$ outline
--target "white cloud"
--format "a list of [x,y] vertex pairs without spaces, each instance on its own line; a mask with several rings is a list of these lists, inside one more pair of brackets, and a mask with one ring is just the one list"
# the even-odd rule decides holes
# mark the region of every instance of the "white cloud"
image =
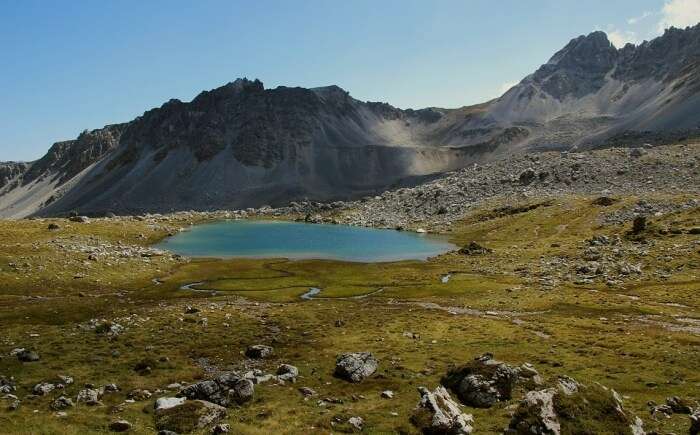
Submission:
[[634,17],[629,18],[626,22],[630,25],[638,24],[637,23],[647,18],[653,14],[649,11],[644,11],[641,15]]
[[661,11],[662,17],[658,24],[657,30],[660,34],[666,29],[672,26],[678,28],[684,28],[688,26],[692,26],[700,22],[700,0],[666,0],[666,1]]
[[628,43],[637,44],[639,43],[639,39],[634,31],[626,31],[613,29],[609,29],[607,32],[608,38],[613,45],[617,48],[621,48]]
[[502,83],[499,89],[499,93],[498,96],[502,96],[504,94],[513,87],[519,83],[517,82],[504,82],[506,83]]

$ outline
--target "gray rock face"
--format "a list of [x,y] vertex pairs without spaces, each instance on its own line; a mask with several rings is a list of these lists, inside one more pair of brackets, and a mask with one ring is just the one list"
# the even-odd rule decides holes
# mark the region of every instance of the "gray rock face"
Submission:
[[357,353],[347,353],[338,356],[336,361],[335,376],[348,381],[356,383],[361,382],[366,378],[372,375],[378,369],[378,360],[374,357],[372,353],[366,352],[359,352]]
[[509,400],[513,389],[518,381],[519,369],[494,359],[488,354],[476,358],[471,362],[463,366],[450,370],[447,375],[443,378],[442,383],[456,393],[462,402],[470,406],[482,408],[489,408],[499,401]]
[[448,391],[443,386],[438,386],[433,392],[424,387],[418,389],[421,396],[419,403],[412,415],[411,420],[416,427],[422,432],[426,434],[441,435],[464,435],[471,434],[473,430],[473,419],[472,415],[463,413],[459,406],[451,397]]

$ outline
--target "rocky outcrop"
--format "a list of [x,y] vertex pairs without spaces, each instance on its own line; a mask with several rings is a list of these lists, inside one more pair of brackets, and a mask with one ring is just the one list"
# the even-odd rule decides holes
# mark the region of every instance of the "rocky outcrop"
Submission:
[[411,417],[411,421],[422,433],[430,435],[466,435],[472,433],[473,418],[471,414],[466,414],[462,412],[459,406],[451,397],[448,391],[443,386],[438,386],[433,392],[424,387],[418,388],[421,398]]
[[556,387],[528,392],[520,403],[513,416],[506,431],[508,435],[531,434],[556,435],[570,433],[622,433],[632,435],[644,435],[642,421],[624,409],[620,396],[614,391],[600,385],[585,386],[568,377],[561,377]]
[[442,380],[442,384],[457,394],[458,398],[466,405],[481,408],[489,408],[499,401],[510,400],[519,376],[519,369],[494,359],[489,353],[475,358],[472,362],[450,370]]

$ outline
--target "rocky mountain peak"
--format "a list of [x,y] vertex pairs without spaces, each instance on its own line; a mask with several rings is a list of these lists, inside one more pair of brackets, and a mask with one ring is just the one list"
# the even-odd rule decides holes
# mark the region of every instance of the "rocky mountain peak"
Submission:
[[607,71],[612,68],[618,55],[618,51],[608,39],[607,34],[601,31],[595,31],[586,36],[583,35],[573,39],[561,50],[554,55],[546,65],[555,65],[560,68],[579,69],[594,71]]

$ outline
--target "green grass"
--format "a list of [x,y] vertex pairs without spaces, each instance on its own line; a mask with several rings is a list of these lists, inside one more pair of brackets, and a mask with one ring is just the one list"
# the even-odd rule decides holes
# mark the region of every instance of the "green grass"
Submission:
[[[545,291],[529,279],[541,271],[541,259],[580,258],[583,241],[594,234],[623,235],[630,225],[601,226],[601,214],[633,204],[636,198],[626,198],[610,207],[591,205],[592,198],[565,197],[526,212],[509,215],[493,213],[504,204],[486,204],[453,228],[448,236],[459,245],[474,240],[495,250],[492,254],[472,256],[449,254],[427,261],[369,264],[314,260],[292,261],[281,259],[195,260],[183,263],[156,257],[147,262],[139,257],[108,265],[104,261],[86,265],[85,254],[60,250],[52,239],[149,245],[186,221],[157,225],[144,221],[98,221],[78,225],[61,220],[0,222],[0,352],[4,355],[16,346],[37,349],[42,361],[24,364],[9,356],[0,359],[0,375],[17,377],[21,399],[40,381],[65,373],[77,379],[66,391],[24,401],[18,412],[0,411],[0,428],[6,433],[57,434],[105,433],[111,420],[122,417],[135,425],[134,433],[155,433],[152,400],[124,405],[122,412],[112,412],[135,387],[154,391],[170,383],[207,378],[205,367],[238,368],[250,365],[242,353],[248,345],[259,343],[275,346],[274,358],[254,364],[272,372],[280,362],[298,366],[302,375],[297,384],[257,386],[254,401],[230,411],[227,420],[237,433],[327,433],[345,430],[340,420],[357,415],[364,417],[368,433],[416,432],[408,419],[419,398],[417,386],[435,387],[450,366],[462,364],[487,351],[512,364],[531,362],[550,382],[563,373],[589,385],[598,381],[624,395],[626,408],[644,419],[647,430],[683,433],[688,427],[687,416],[652,421],[645,405],[650,399],[660,403],[673,394],[697,401],[700,382],[697,366],[700,335],[686,330],[670,331],[663,324],[679,325],[679,318],[700,319],[698,247],[688,258],[664,259],[677,248],[698,241],[698,235],[651,236],[644,262],[651,269],[671,265],[675,272],[669,280],[655,277],[610,288],[601,283],[578,285],[564,281]],[[332,377],[336,354],[350,351],[373,351],[381,361],[378,374],[360,384],[349,384]],[[123,391],[104,397],[104,406],[69,408],[67,418],[56,418],[48,405],[59,394],[75,395],[83,383],[117,383]],[[487,410],[471,409],[479,433],[499,433],[509,424],[509,409],[525,391],[517,389],[514,400]],[[700,213],[694,209],[656,219],[656,226],[700,227]],[[94,317],[123,325],[126,331],[115,338],[79,327]],[[312,287],[321,287],[323,299],[304,301],[298,297]],[[500,312],[496,315],[450,314],[450,308]],[[149,375],[137,374],[135,367],[147,358],[155,362]],[[216,293],[183,291],[180,286],[196,282]],[[304,400],[297,387],[312,386],[320,395]],[[340,398],[344,403],[317,406],[319,398]],[[380,399],[379,394],[389,388],[397,394],[393,400]],[[201,309],[197,314],[184,314],[187,304]],[[48,222],[59,222],[60,231],[47,231]],[[14,269],[7,263],[31,263],[31,267]],[[442,284],[439,277],[451,272],[450,282]],[[420,334],[420,339],[406,338],[405,331]],[[73,279],[76,270],[84,271],[86,278]],[[437,303],[442,309],[431,309],[425,302]],[[684,197],[662,198],[682,202]],[[380,290],[367,298],[354,298]]]

